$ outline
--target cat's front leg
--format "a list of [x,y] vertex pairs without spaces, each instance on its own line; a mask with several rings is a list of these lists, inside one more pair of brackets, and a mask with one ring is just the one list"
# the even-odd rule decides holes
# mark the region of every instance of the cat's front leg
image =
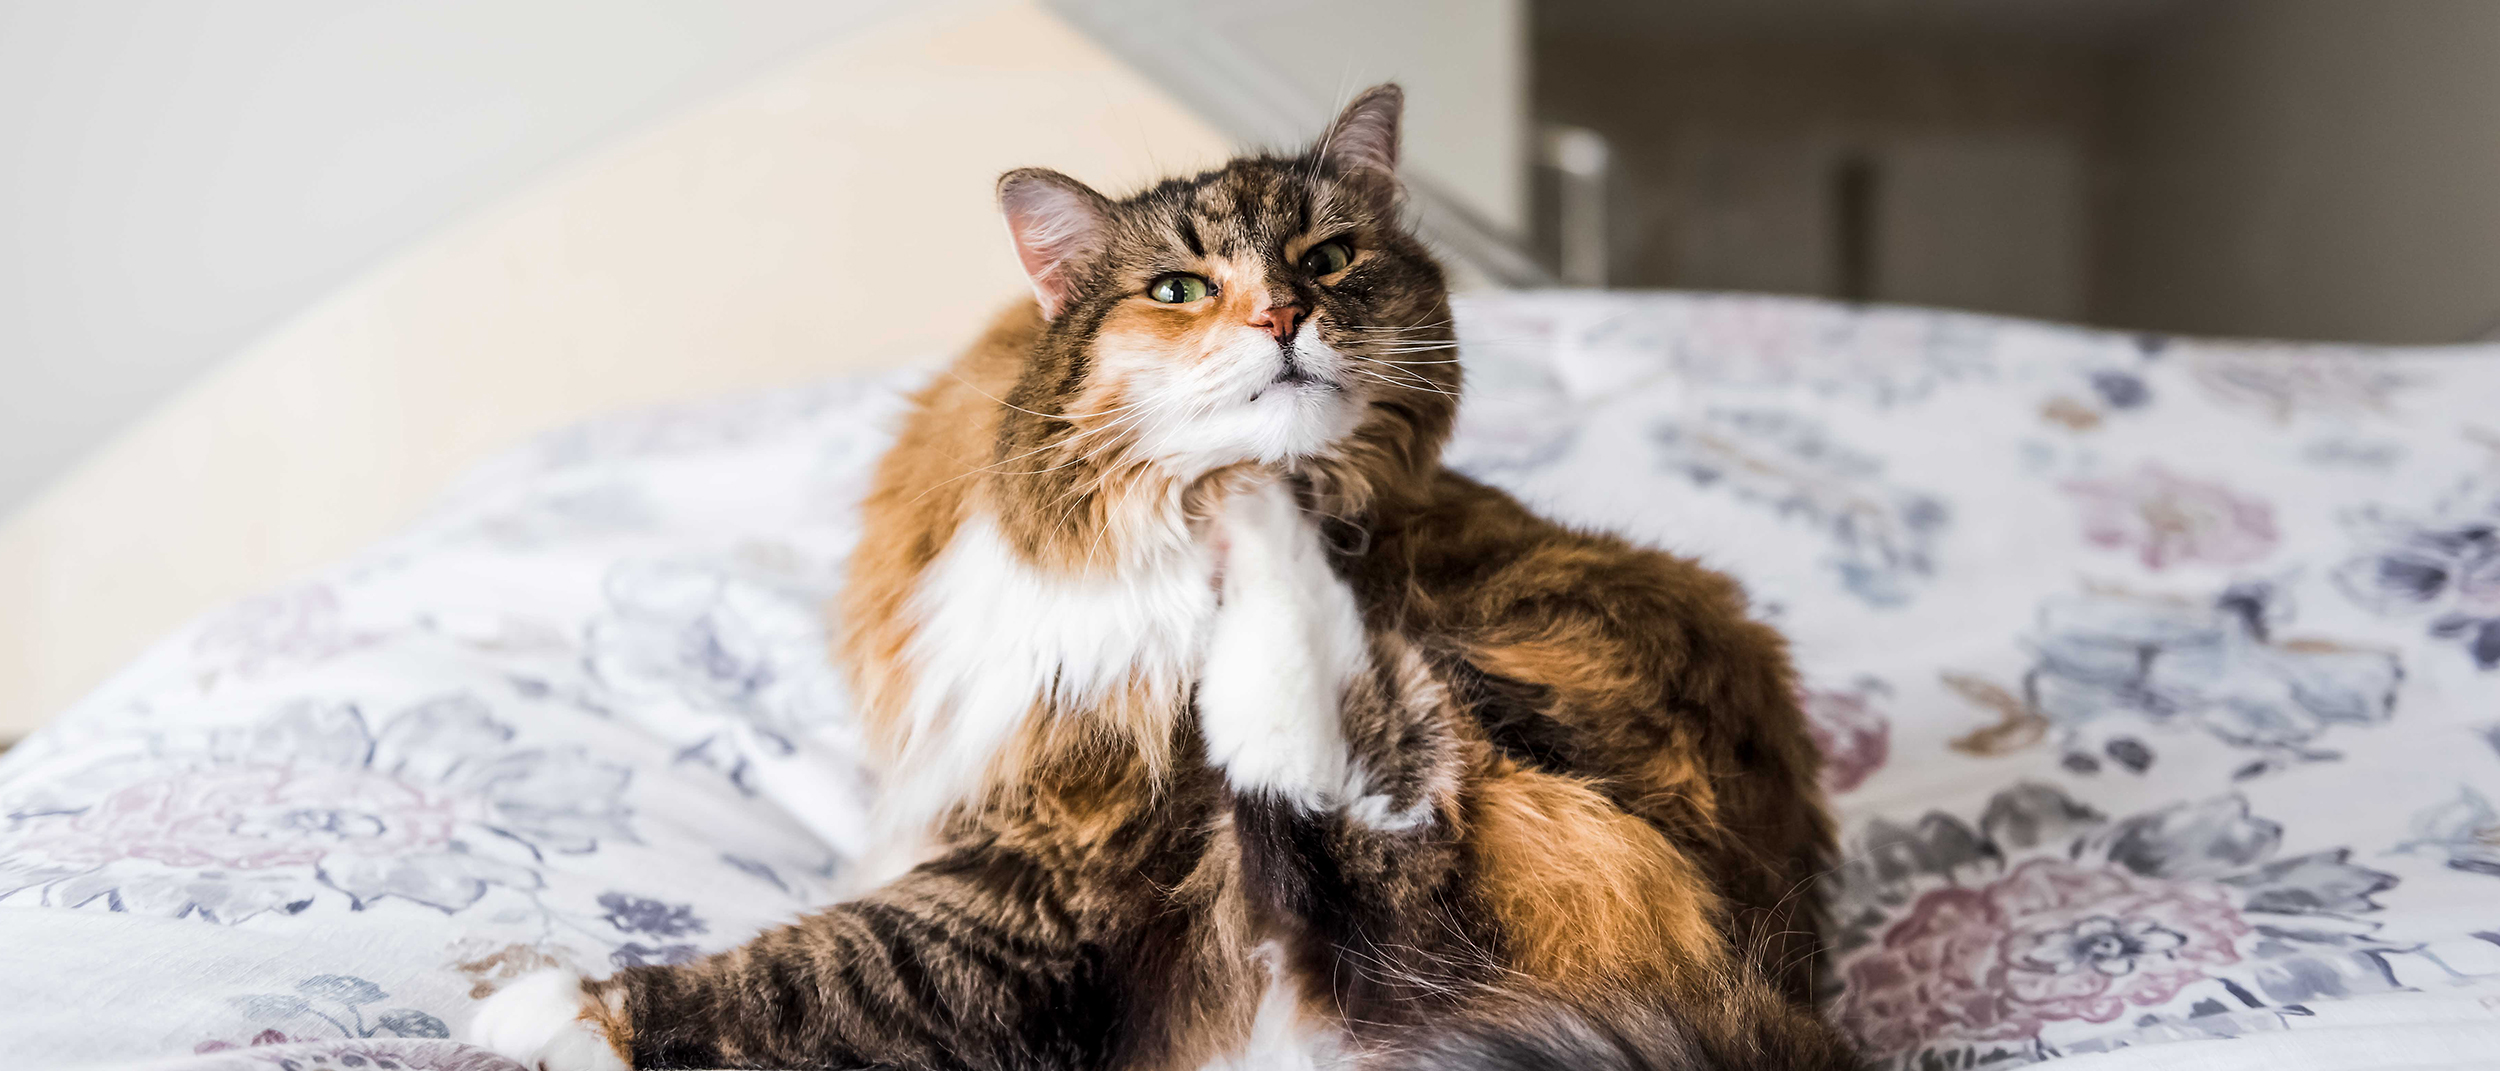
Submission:
[[1375,1026],[1428,1012],[1464,975],[1488,965],[1468,953],[1480,934],[1450,903],[1460,860],[1453,821],[1463,756],[1449,729],[1455,711],[1424,659],[1400,637],[1367,630],[1352,592],[1332,571],[1324,542],[1285,486],[1271,485],[1235,494],[1219,520],[1225,545],[1222,596],[1196,698],[1209,760],[1225,776],[1245,888],[1255,918],[1282,943],[1303,985],[1324,987],[1345,1021]]
[[1450,728],[1452,699],[1423,655],[1394,631],[1368,629],[1352,589],[1336,574],[1316,524],[1302,513],[1287,485],[1274,482],[1232,495],[1218,520],[1223,545],[1221,596],[1196,697],[1209,759],[1236,795],[1312,814],[1342,814],[1384,832],[1427,826],[1455,793],[1460,760]]
[[1350,589],[1333,574],[1315,527],[1303,517],[1290,488],[1279,481],[1232,494],[1218,520],[1224,551],[1220,600],[1199,685],[1198,704],[1209,759],[1237,793],[1278,799],[1312,810],[1332,807],[1360,791],[1342,727],[1341,699],[1368,662],[1364,625]]

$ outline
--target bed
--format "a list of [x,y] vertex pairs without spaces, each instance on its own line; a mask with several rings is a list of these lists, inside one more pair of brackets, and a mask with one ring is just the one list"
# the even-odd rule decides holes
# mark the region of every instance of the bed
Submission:
[[[2179,340],[1928,311],[1743,296],[1553,292],[1475,296],[1460,308],[1471,394],[1449,462],[1568,520],[1620,530],[1732,571],[1793,642],[1845,844],[1828,889],[1835,907],[1832,1014],[1889,1067],[2468,1067],[2500,1052],[2500,347],[2400,350]],[[837,590],[870,468],[921,371],[630,414],[550,434],[477,472],[412,529],[348,561],[192,623],[0,759],[0,1049],[10,1067],[508,1070],[512,1064],[454,1042],[479,996],[530,968],[674,962],[726,947],[840,889],[873,792],[818,610]]]

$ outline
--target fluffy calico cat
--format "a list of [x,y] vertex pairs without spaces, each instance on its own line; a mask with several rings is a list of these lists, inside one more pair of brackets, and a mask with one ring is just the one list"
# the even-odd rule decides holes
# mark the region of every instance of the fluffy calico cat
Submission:
[[1854,1066],[1846,1046],[1811,1014],[1814,888],[1832,841],[1780,638],[1747,618],[1735,584],[1687,561],[1551,523],[1437,463],[1461,385],[1442,273],[1398,220],[1396,87],[1360,96],[1308,153],[1246,158],[1115,201],[1047,170],[1008,173],[999,198],[1037,300],[1012,311],[929,389],[884,462],[843,605],[842,659],[891,760],[885,818],[910,846],[885,885],[704,961],[586,981],[555,973],[517,981],[482,1008],[474,1037],[540,1067],[858,1067],[1181,1071],[1202,1067],[1752,1068]]

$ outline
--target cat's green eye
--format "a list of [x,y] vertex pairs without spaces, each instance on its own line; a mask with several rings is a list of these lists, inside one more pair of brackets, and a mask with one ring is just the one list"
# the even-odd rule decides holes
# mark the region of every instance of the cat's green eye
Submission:
[[1353,252],[1347,244],[1341,241],[1328,241],[1314,247],[1305,253],[1301,259],[1301,267],[1308,273],[1315,276],[1326,276],[1342,270],[1352,261]]
[[1147,290],[1148,296],[1156,302],[1170,304],[1185,304],[1205,298],[1212,290],[1207,280],[1199,276],[1187,274],[1173,274],[1156,279]]

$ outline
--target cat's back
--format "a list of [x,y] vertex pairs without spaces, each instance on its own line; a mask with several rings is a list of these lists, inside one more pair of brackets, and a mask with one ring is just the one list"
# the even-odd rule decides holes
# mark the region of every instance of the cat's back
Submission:
[[1376,513],[1368,530],[1350,537],[1365,548],[1354,564],[1352,580],[1377,596],[1419,603],[1405,610],[1433,609],[1435,621],[1452,628],[1488,625],[1579,595],[1614,589],[1616,596],[1654,596],[1673,601],[1688,616],[1735,624],[1744,619],[1744,595],[1732,578],[1695,562],[1606,532],[1567,525],[1538,514],[1505,491],[1444,468],[1433,475],[1421,492]]
[[1502,490],[1444,468],[1435,474],[1424,493],[1377,517],[1373,528],[1357,537],[1366,548],[1352,578],[1375,598],[1394,601],[1409,620],[1448,630],[1542,631],[1602,626],[1610,634],[1656,633],[1662,641],[1676,636],[1734,644],[1754,655],[1755,668],[1785,672],[1785,645],[1776,631],[1751,619],[1744,590],[1733,578],[1704,564],[1611,533],[1572,526],[1541,516]]

